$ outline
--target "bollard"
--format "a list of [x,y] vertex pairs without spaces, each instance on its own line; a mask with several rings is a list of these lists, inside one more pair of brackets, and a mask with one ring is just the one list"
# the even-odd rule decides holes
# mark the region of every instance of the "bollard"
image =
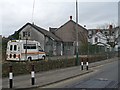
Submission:
[[88,57],[87,59],[86,66],[86,70],[88,70]]
[[34,85],[35,85],[35,74],[34,69],[34,65],[32,65],[31,76],[31,84]]
[[83,70],[83,60],[82,58],[81,66],[81,70]]
[[9,68],[9,88],[13,88],[13,76],[12,69],[12,65],[10,65]]

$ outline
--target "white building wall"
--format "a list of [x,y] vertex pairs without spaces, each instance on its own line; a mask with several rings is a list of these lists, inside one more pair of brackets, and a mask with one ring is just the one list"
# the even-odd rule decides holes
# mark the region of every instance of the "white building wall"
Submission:
[[[89,40],[91,44],[95,44],[99,42],[100,43],[107,44],[107,40],[105,36],[103,35],[101,34],[103,33],[95,33],[97,34],[93,35],[91,39],[89,39]],[[95,42],[95,38],[97,37],[97,42]]]

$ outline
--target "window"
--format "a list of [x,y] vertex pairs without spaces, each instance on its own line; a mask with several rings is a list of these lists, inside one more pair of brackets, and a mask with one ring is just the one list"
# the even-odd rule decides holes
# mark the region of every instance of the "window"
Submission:
[[30,48],[32,49],[36,49],[36,46],[31,46]]
[[23,32],[23,37],[27,37],[26,36],[30,37],[30,32]]
[[38,45],[38,50],[42,52],[44,50],[39,46]]
[[28,33],[28,37],[30,37],[30,32],[26,32]]
[[27,36],[26,35],[26,32],[23,32],[23,37]]
[[23,47],[25,49],[36,49],[36,44],[26,44],[28,45],[24,44]]
[[98,38],[96,36],[95,38],[95,42],[98,42]]
[[14,51],[18,50],[17,49],[17,45],[14,45]]
[[104,33],[107,37],[108,33],[108,32],[104,32]]
[[10,51],[12,51],[12,47],[14,46],[10,45]]

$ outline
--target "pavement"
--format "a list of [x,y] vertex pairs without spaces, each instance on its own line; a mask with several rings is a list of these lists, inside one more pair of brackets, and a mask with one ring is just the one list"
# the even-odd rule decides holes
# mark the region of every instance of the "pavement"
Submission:
[[[105,64],[106,63],[113,62],[114,60],[118,60],[117,56],[116,58],[112,59],[110,59],[106,60],[93,63],[90,63],[89,66],[89,70],[86,70],[84,65],[84,71],[83,69],[82,71],[80,66],[76,66],[62,69],[47,71],[48,72],[36,73],[35,76],[35,85],[31,85],[31,76],[30,74],[28,75],[15,76],[13,80],[15,81],[13,81],[14,85],[13,83],[13,88],[30,88],[37,87],[41,87],[55,83],[59,82],[75,77],[86,74],[92,72],[93,72],[92,66],[93,67],[94,67]],[[5,78],[3,79],[2,80],[2,88],[9,88],[9,78]]]

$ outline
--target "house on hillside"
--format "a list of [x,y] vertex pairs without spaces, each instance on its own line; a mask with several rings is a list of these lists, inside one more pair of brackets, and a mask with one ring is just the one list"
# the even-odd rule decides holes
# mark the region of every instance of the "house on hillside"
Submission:
[[[58,28],[51,28],[50,26],[49,31],[48,31],[42,28],[37,25],[29,23],[25,24],[22,28],[19,29],[19,33],[20,39],[27,39],[39,41],[41,44],[41,46],[45,52],[46,52],[50,55],[74,55],[76,51],[75,52],[76,48],[76,30],[75,28],[76,24],[72,19],[71,17],[70,20]],[[87,43],[87,30],[83,27],[79,25],[78,26],[78,33],[79,45],[81,45],[83,43]]]
[[107,40],[106,36],[99,31],[97,32],[96,33],[96,34],[91,35],[93,36],[89,36],[89,42],[92,44],[98,44],[102,46],[103,44],[103,46],[107,44]]
[[99,46],[100,50],[104,52],[108,49],[110,50],[110,45],[107,44],[107,40],[106,36],[102,33],[101,32],[100,30],[97,30],[97,32],[91,35],[90,33],[88,41],[89,42],[93,45],[95,45]]
[[[116,51],[118,46],[117,43],[118,40],[117,39],[119,35],[118,36],[119,27],[115,27],[113,28],[112,24],[111,26],[110,24],[108,29],[89,29],[88,32],[88,36],[92,39],[89,39],[89,42],[93,44],[95,44],[95,42],[99,42],[102,43],[107,46],[109,45],[111,48],[111,46],[115,47],[114,50]],[[100,37],[102,38],[100,40],[99,36]],[[97,37],[98,35],[99,37]]]

